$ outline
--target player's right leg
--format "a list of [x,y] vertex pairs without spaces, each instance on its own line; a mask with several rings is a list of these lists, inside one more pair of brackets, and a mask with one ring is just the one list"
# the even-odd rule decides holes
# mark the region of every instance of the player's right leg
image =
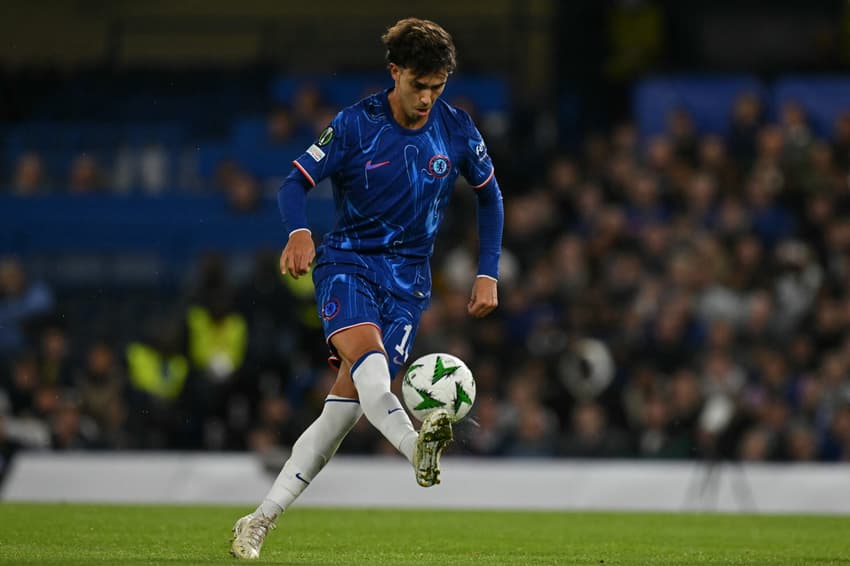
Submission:
[[339,358],[351,368],[352,383],[356,389],[362,410],[369,421],[397,449],[412,463],[417,434],[409,417],[398,398],[390,390],[391,376],[382,335],[383,322],[381,306],[384,302],[384,290],[375,280],[374,273],[359,272],[355,273],[340,272],[341,267],[327,265],[314,271],[317,301],[325,335],[329,345]]
[[342,363],[336,381],[325,401],[324,409],[317,419],[305,430],[292,447],[292,452],[262,503],[254,512],[239,519],[233,529],[233,539],[230,553],[237,558],[258,559],[265,538],[270,530],[274,528],[277,518],[302,493],[335,453],[344,438],[359,419],[362,413],[350,375],[350,365]]
[[[362,410],[372,425],[414,465],[418,483],[423,486],[429,486],[439,482],[439,454],[451,438],[451,422],[435,415],[425,431],[431,431],[420,438],[402,404],[390,388],[392,375],[404,362],[418,322],[419,305],[407,305],[390,301],[381,287],[363,274],[340,273],[317,269],[314,273],[319,312],[327,340],[343,362],[349,364],[353,384],[356,388]],[[398,354],[399,350],[405,353],[397,361],[395,356],[388,364],[387,351]]]
[[426,416],[420,429],[414,453],[413,464],[417,482],[423,487],[429,487],[440,483],[440,456],[444,448],[453,440],[452,421],[447,411],[441,409],[432,412]]
[[[394,296],[383,303],[383,337],[386,350],[390,356],[390,375],[396,375],[406,362],[415,337],[422,309],[425,301],[419,298],[403,301]],[[425,418],[419,431],[412,461],[417,482],[420,486],[429,487],[440,483],[440,456],[443,450],[453,440],[452,423],[447,411],[434,411]]]
[[414,452],[418,436],[409,417],[397,396],[390,389],[391,380],[390,371],[379,327],[373,323],[360,323],[330,334],[330,340],[335,350],[344,363],[350,364],[352,380],[357,392],[363,412],[372,425],[379,430],[388,441],[412,463],[414,458]]
[[363,324],[332,335],[333,346],[345,364],[351,364],[351,379],[358,395],[363,412],[367,418],[412,464],[417,482],[420,486],[429,487],[440,483],[440,456],[442,451],[452,440],[453,436],[451,419],[445,410],[434,411],[426,417],[419,432],[416,432],[410,419],[397,396],[390,389],[391,378],[390,367],[377,328],[370,324]]

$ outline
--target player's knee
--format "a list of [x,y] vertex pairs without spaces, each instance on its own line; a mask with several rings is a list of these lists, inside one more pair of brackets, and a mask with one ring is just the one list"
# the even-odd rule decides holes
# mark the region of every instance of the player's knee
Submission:
[[376,329],[370,325],[365,325],[347,330],[333,336],[332,343],[342,361],[350,367],[354,365],[362,356],[370,352],[378,351],[386,355],[384,349],[380,336]]

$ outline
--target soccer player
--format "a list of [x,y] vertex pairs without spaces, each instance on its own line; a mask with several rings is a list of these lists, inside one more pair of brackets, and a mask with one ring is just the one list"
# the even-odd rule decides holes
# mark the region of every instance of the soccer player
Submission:
[[[456,65],[455,47],[449,34],[434,22],[409,17],[396,23],[382,36],[393,87],[368,97],[339,112],[313,145],[293,162],[294,167],[281,186],[277,200],[290,237],[280,258],[281,270],[296,278],[306,274],[315,257],[313,273],[319,314],[338,374],[320,415],[293,445],[291,455],[259,508],[235,523],[231,553],[238,558],[258,559],[263,541],[283,511],[300,495],[335,453],[340,443],[363,414],[412,464],[417,482],[425,487],[439,483],[439,454],[452,438],[451,422],[446,411],[431,412],[417,433],[397,397],[391,392],[390,382],[407,360],[422,311],[428,306],[431,290],[430,260],[438,228],[459,173],[476,191],[478,205],[479,267],[468,305],[470,316],[484,317],[497,307],[497,281],[503,222],[502,197],[484,141],[467,113],[438,99]],[[333,181],[337,223],[316,252],[305,216],[306,191],[328,176]]]

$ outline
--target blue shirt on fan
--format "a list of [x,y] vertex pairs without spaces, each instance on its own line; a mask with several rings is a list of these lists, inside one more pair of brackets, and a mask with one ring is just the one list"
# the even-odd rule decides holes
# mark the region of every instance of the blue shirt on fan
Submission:
[[332,180],[337,212],[336,227],[324,237],[324,250],[332,255],[333,250],[349,250],[361,253],[389,253],[404,257],[426,259],[432,254],[437,231],[458,176],[462,174],[472,188],[484,188],[494,176],[493,166],[482,137],[467,113],[440,100],[435,103],[424,126],[414,131],[401,127],[392,116],[386,91],[368,97],[338,113],[331,124],[307,150],[292,163],[313,186],[329,176]]

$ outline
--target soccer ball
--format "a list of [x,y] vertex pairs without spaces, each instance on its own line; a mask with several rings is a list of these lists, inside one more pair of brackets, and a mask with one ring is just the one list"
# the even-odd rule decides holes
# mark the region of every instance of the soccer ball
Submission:
[[476,394],[476,386],[472,373],[463,361],[453,355],[444,353],[432,353],[419,358],[410,365],[403,379],[402,392],[405,405],[417,420],[422,421],[428,414],[436,409],[445,409],[453,421],[459,421],[468,413],[474,402]]

